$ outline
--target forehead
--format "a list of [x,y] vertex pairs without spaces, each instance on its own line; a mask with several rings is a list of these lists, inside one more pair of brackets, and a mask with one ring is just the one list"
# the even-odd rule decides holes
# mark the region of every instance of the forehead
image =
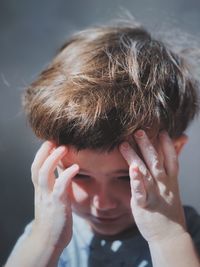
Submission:
[[[120,170],[124,170],[126,173],[129,167],[127,163],[121,154],[118,147],[116,147],[110,151],[102,151],[90,149],[86,149],[78,150],[73,146],[68,146],[68,151],[67,155],[63,158],[62,163],[65,168],[69,166],[74,163],[78,164],[81,170],[88,172],[95,172],[105,174],[103,173],[108,173],[120,172]],[[133,135],[128,137],[123,141],[128,141],[139,157],[143,160],[143,157],[134,139]],[[157,142],[158,140],[156,135],[151,135],[148,130],[147,134],[153,146],[157,147]]]
[[68,167],[70,165],[74,163],[78,164],[81,170],[92,173],[105,174],[107,174],[116,172],[125,171],[124,172],[128,170],[128,166],[125,160],[121,154],[118,148],[116,148],[109,152],[105,151],[106,152],[101,152],[94,150],[86,149],[78,151],[72,147],[69,147],[68,153],[67,154],[63,160],[62,160],[64,167]]

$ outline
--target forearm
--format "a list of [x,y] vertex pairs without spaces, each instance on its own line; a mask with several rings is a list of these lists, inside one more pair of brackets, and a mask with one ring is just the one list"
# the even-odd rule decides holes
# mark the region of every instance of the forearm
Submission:
[[58,260],[60,255],[62,251],[59,250],[48,242],[48,238],[37,235],[30,234],[30,235],[24,237],[22,236],[20,241],[17,243],[12,252],[5,266],[3,267],[22,267],[20,266],[27,267],[36,267],[34,266],[43,267],[53,267],[57,266]]
[[32,176],[32,180],[34,185],[35,195],[35,207],[34,220],[31,225],[26,228],[24,233],[14,248],[5,266],[6,267],[56,267],[61,253],[70,241],[72,236],[72,218],[71,205],[68,194],[69,192],[69,186],[71,183],[71,179],[78,173],[79,167],[76,163],[59,173],[59,175],[56,179],[55,172],[56,168],[60,161],[66,154],[67,150],[65,146],[60,146],[56,148],[53,142],[46,141],[40,148],[37,153],[31,168]]
[[153,265],[155,267],[174,267],[172,266],[181,267],[200,267],[200,263],[191,238],[189,234],[188,233],[184,233],[179,237],[174,236],[174,238],[170,238],[170,239],[158,242],[155,242],[149,243],[149,246],[151,254]]

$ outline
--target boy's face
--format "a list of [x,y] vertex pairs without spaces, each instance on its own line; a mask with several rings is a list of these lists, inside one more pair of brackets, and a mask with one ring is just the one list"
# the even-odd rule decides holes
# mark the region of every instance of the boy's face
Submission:
[[[79,172],[72,180],[70,191],[73,211],[86,220],[94,231],[100,234],[108,236],[119,234],[135,225],[130,205],[131,195],[129,176],[129,167],[118,148],[116,148],[110,152],[100,152],[93,150],[86,149],[79,151],[79,152],[72,147],[68,147],[68,153],[62,160],[62,164],[65,169],[75,163],[79,165]],[[179,155],[184,145],[187,141],[187,136],[183,135],[178,138],[173,140],[172,139],[177,155]],[[158,152],[161,149],[158,138],[154,138],[150,141]],[[133,148],[143,161],[143,156],[137,146],[129,140]],[[150,151],[149,157],[151,157],[152,150],[148,150]]]
[[72,179],[71,194],[71,198],[73,211],[86,220],[94,231],[103,235],[115,235],[129,228],[134,225],[134,221],[130,206],[130,199],[131,195],[129,177],[129,168],[126,162],[117,148],[110,152],[98,152],[94,150],[85,149],[78,152],[70,147],[68,154],[62,161],[64,167],[66,168],[74,163],[78,164],[80,168],[78,175]]

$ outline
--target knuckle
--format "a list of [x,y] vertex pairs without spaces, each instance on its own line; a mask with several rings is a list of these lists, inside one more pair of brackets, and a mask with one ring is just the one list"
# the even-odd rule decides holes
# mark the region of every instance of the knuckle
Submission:
[[55,183],[53,190],[53,192],[52,193],[56,195],[59,195],[61,189],[60,185],[57,184],[59,183]]
[[150,185],[153,184],[153,180],[152,176],[148,173],[146,177],[145,181],[147,181]]
[[165,199],[167,195],[168,197],[170,190],[169,188],[165,183],[161,182],[159,184],[159,191],[162,197],[163,196]]
[[52,199],[53,201],[57,201],[59,198],[58,190],[54,188],[53,192],[52,193]]
[[34,161],[31,166],[31,173],[33,173],[37,172],[39,167],[38,164],[37,165]]
[[61,201],[62,195],[61,189],[58,187],[56,189],[55,187],[52,193],[52,198],[55,203],[59,203]]
[[39,177],[42,177],[46,175],[46,169],[45,168],[41,168],[38,172]]
[[146,197],[145,195],[137,194],[136,194],[132,197],[131,201],[131,205],[134,206],[135,206],[135,203],[138,207],[139,206],[143,208],[147,206],[147,202]]
[[163,170],[156,169],[156,171],[154,171],[155,175],[155,178],[160,181],[163,181],[161,180],[165,181],[166,180],[166,176]]
[[34,186],[35,184],[36,186],[37,180],[36,176],[32,175],[31,178],[31,180]]
[[177,156],[178,155],[173,155],[175,156],[171,157],[171,163],[172,163],[174,167],[178,169],[179,167],[179,160]]
[[179,169],[179,162],[177,158],[176,158],[174,162],[175,170],[176,168],[178,172]]

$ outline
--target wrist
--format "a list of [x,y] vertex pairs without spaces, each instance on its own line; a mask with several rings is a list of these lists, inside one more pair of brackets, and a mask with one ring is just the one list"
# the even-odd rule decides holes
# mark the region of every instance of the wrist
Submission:
[[149,247],[152,259],[153,265],[154,267],[158,267],[163,266],[161,267],[175,266],[180,267],[178,266],[185,267],[191,266],[194,267],[200,267],[199,262],[197,254],[191,237],[188,232],[185,231],[178,235],[170,236],[167,238],[149,242]]
[[187,236],[188,234],[188,233],[185,227],[181,224],[175,223],[171,223],[169,222],[167,227],[159,229],[158,227],[157,231],[154,234],[150,235],[147,241],[149,245],[159,243],[164,243],[162,244],[169,242],[175,238],[180,237],[180,238],[186,234]]
[[32,231],[29,236],[28,238],[30,243],[38,257],[39,260],[40,258],[40,262],[46,262],[45,266],[50,267],[58,266],[57,265],[57,263],[62,252],[64,248],[59,246],[54,242],[53,242],[51,236],[45,233],[46,232],[37,231],[36,229],[32,229]]
[[171,244],[173,244],[173,247],[175,243],[180,243],[187,240],[192,239],[187,231],[182,231],[182,232],[175,234],[169,234],[164,237],[156,238],[148,242],[149,247],[158,247],[156,246],[163,247],[168,246]]

